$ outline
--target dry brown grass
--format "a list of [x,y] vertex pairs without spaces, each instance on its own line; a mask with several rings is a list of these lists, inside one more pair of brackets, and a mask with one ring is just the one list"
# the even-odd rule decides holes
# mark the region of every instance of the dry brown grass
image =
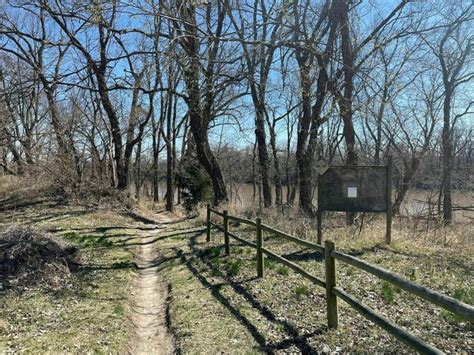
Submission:
[[[340,301],[340,327],[333,332],[326,329],[325,290],[312,284],[282,265],[269,260],[265,261],[265,278],[256,279],[255,249],[243,246],[231,238],[231,256],[224,255],[223,236],[220,231],[212,229],[212,242],[206,243],[204,230],[196,231],[199,219],[173,224],[166,234],[172,236],[156,241],[163,258],[162,271],[170,284],[170,323],[179,348],[183,353],[216,352],[235,352],[236,345],[241,353],[281,351],[286,352],[409,352],[408,348]],[[384,315],[446,352],[462,352],[471,349],[472,328],[469,324],[433,305],[357,269],[338,262],[338,285]],[[466,302],[472,302],[474,287],[472,283],[472,260],[466,250],[435,246],[431,248],[411,244],[395,243],[392,249],[378,246],[368,232],[364,240],[355,240],[341,233],[336,233],[330,237],[342,236],[337,241],[338,248],[411,279]],[[267,248],[295,262],[313,274],[324,278],[324,263],[321,255],[272,235],[266,234],[264,243]],[[255,232],[252,228],[231,223],[230,230],[249,240],[255,241]]]
[[[279,264],[267,261],[265,278],[261,280],[256,279],[255,251],[232,240],[231,257],[223,256],[223,237],[221,232],[213,228],[211,244],[204,243],[204,237],[188,243],[192,260],[196,269],[218,289],[226,289],[224,285],[230,285],[228,300],[238,309],[246,310],[245,317],[254,327],[254,339],[260,341],[260,350],[283,346],[284,351],[303,351],[310,349],[317,351],[369,352],[376,351],[409,351],[409,349],[362,317],[341,301],[340,306],[340,328],[336,331],[326,331],[324,291]],[[398,274],[470,304],[474,303],[473,264],[473,225],[459,219],[450,227],[441,227],[437,221],[416,217],[396,217],[393,222],[393,244],[389,247],[384,246],[385,220],[384,215],[360,214],[353,226],[347,227],[343,213],[327,213],[324,219],[323,238],[335,241],[337,249],[343,250]],[[338,284],[370,306],[432,344],[447,352],[460,352],[472,350],[472,326],[456,316],[395,287],[373,276],[342,263],[338,263]],[[264,223],[299,237],[316,241],[315,221],[304,217],[294,208],[261,210],[252,206],[245,208],[234,205],[222,206],[219,210],[227,209],[230,214],[254,220],[257,215],[261,217]],[[264,243],[267,248],[289,258],[314,274],[323,277],[325,264],[312,252],[272,235],[266,235]],[[231,231],[255,242],[255,232],[253,228],[231,223]],[[201,208],[199,220],[202,224],[205,220],[205,208]],[[222,218],[213,214],[212,221],[222,225]],[[227,349],[225,343],[220,343],[223,349]],[[292,337],[295,342],[285,342]]]
[[[276,263],[265,261],[265,279],[256,279],[255,250],[232,241],[231,256],[224,256],[222,233],[213,229],[211,243],[206,243],[203,224],[206,214],[204,205],[195,219],[184,220],[185,213],[179,210],[179,222],[168,224],[155,243],[161,254],[160,271],[169,283],[168,320],[179,350],[184,353],[205,353],[310,352],[408,352],[407,348],[340,301],[340,325],[338,330],[328,332],[326,325],[324,290],[302,279],[299,275]],[[75,291],[61,296],[32,291],[27,298],[9,295],[1,312],[8,312],[7,321],[0,325],[0,345],[5,344],[9,351],[48,352],[119,352],[123,350],[127,322],[125,307],[129,274],[130,250],[121,243],[135,243],[137,231],[130,219],[107,210],[97,211],[78,206],[56,205],[45,201],[38,205],[9,210],[0,214],[0,227],[14,222],[34,225],[38,228],[56,230],[81,247],[83,261],[106,267],[84,275]],[[324,217],[324,237],[335,241],[338,248],[411,279],[469,303],[474,296],[471,225],[457,222],[450,230],[415,218],[394,218],[392,248],[379,246],[383,240],[385,223],[383,216],[368,214],[360,217],[350,229],[344,225],[344,215],[333,213]],[[470,352],[473,348],[473,330],[471,325],[440,309],[363,272],[338,262],[338,284],[364,302],[422,338],[448,352]],[[303,217],[293,208],[260,210],[251,203],[246,205],[230,204],[224,207],[231,214],[253,219],[259,214],[265,223],[295,235],[312,240],[316,238],[314,221]],[[265,235],[265,246],[297,263],[315,275],[324,277],[324,265],[321,255],[270,235]],[[231,223],[231,230],[250,240],[255,241],[255,230]],[[163,206],[146,204],[142,206],[161,213]],[[14,187],[14,182],[0,180],[0,185]],[[213,220],[220,224],[222,219],[213,215]],[[110,249],[109,241],[117,244]]]
[[[394,217],[393,222],[392,239],[397,243],[412,243],[429,247],[466,247],[472,250],[474,242],[474,211],[454,211],[454,224],[445,228],[438,218],[427,218],[427,205],[419,201],[428,201],[433,198],[433,192],[427,191],[410,191],[402,208],[402,216]],[[300,213],[297,207],[287,206],[265,209],[259,208],[258,203],[252,200],[252,185],[241,184],[238,188],[238,198],[234,197],[231,203],[220,206],[218,210],[228,210],[229,214],[254,220],[258,214],[265,223],[288,233],[312,240],[316,240],[316,221],[306,217]],[[374,244],[383,242],[385,233],[385,218],[384,214],[359,213],[355,224],[349,227],[345,225],[345,213],[326,212],[323,218],[323,233],[326,239],[343,240],[357,244]],[[460,206],[469,206],[474,205],[474,192],[461,192],[455,191],[453,195],[454,204]],[[200,219],[205,222],[205,211],[200,210]],[[214,222],[219,220],[212,216]]]
[[[139,234],[140,230],[134,230],[136,222],[111,210],[99,210],[86,206],[81,206],[58,199],[48,182],[31,183],[28,177],[16,178],[1,176],[0,181],[1,205],[0,216],[0,230],[8,229],[13,225],[34,229],[42,234],[48,232],[78,249],[75,255],[78,265],[73,272],[54,280],[58,284],[53,287],[42,287],[44,284],[34,282],[24,283],[21,294],[10,288],[1,295],[0,320],[0,352],[13,353],[117,353],[124,352],[128,326],[127,313],[127,303],[128,285],[131,271],[134,267],[131,251],[135,242],[132,237]],[[40,279],[41,273],[29,265],[25,273],[35,272],[32,276]],[[61,261],[67,261],[61,257]]]

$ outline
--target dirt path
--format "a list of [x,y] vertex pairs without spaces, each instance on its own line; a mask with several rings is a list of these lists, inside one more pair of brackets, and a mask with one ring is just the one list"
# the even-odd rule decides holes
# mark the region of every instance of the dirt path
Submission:
[[[159,258],[154,241],[162,229],[158,225],[156,231],[150,233],[146,233],[141,239],[141,243],[135,255],[135,259],[138,269],[133,277],[131,284],[130,299],[130,320],[131,328],[129,332],[128,349],[129,354],[169,354],[173,353],[173,345],[172,338],[168,331],[166,323],[166,310],[167,286],[165,282],[158,273]],[[163,216],[160,221],[167,222]]]

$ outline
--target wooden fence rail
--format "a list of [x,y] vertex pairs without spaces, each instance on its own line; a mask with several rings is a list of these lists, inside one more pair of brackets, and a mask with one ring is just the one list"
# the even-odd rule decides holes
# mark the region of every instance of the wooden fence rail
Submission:
[[[230,254],[230,237],[256,250],[257,255],[257,277],[264,278],[264,255],[290,268],[297,273],[317,285],[326,289],[327,316],[328,328],[333,329],[338,328],[338,311],[337,302],[339,298],[345,302],[366,318],[378,325],[392,335],[412,348],[422,353],[435,354],[441,354],[442,351],[425,342],[359,301],[341,288],[337,286],[336,273],[336,260],[343,262],[372,274],[424,299],[429,302],[444,308],[469,321],[474,323],[474,307],[426,287],[415,283],[396,274],[360,259],[336,250],[334,242],[326,241],[325,246],[304,240],[264,224],[257,218],[255,222],[244,218],[228,215],[227,211],[220,212],[207,205],[207,241],[210,241],[210,235],[211,225],[224,233],[224,238],[226,254]],[[304,246],[318,251],[324,254],[325,264],[325,281],[305,270],[300,266],[264,247],[263,232],[270,233]],[[229,231],[229,220],[236,221],[256,228],[256,243],[252,242]],[[210,221],[211,212],[223,218],[223,227]]]
[[244,224],[245,224],[256,227],[256,222],[246,219],[234,216],[229,215],[228,217],[230,221],[231,220]]
[[338,251],[333,251],[331,254],[334,258],[356,267],[372,274],[393,284],[430,302],[448,310],[471,322],[474,322],[474,307],[453,298],[440,293],[424,286],[419,285],[411,281],[391,272],[377,266],[372,265],[365,261]]

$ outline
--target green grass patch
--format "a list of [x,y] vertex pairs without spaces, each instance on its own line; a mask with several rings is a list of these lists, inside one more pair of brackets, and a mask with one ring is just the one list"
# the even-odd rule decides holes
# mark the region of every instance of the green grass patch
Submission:
[[394,288],[393,287],[389,282],[385,281],[383,281],[381,287],[381,294],[383,298],[386,302],[390,304],[394,302],[395,292]]
[[108,247],[113,245],[113,242],[104,235],[84,234],[80,234],[76,232],[67,232],[63,234],[64,238],[73,244],[88,248],[103,247]]
[[211,247],[213,248],[209,248],[202,251],[201,254],[202,257],[208,257],[212,259],[215,259],[219,257],[221,253],[222,248],[220,247]]
[[276,272],[280,275],[284,276],[288,276],[288,268],[284,266],[281,266],[277,268]]
[[[264,267],[270,269],[274,269],[276,265],[276,262],[273,260],[267,257],[265,257],[264,260]],[[256,261],[256,256],[255,259]]]
[[227,272],[228,276],[234,277],[234,276],[238,275],[240,271],[243,264],[243,261],[239,259],[228,263],[227,266]]
[[299,296],[307,295],[309,294],[309,290],[308,286],[304,285],[299,285],[294,289],[294,293]]

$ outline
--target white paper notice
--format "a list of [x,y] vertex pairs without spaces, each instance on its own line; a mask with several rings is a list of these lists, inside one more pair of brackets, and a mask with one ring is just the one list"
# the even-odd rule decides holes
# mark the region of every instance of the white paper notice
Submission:
[[347,190],[347,197],[350,198],[357,198],[357,187],[349,186]]

